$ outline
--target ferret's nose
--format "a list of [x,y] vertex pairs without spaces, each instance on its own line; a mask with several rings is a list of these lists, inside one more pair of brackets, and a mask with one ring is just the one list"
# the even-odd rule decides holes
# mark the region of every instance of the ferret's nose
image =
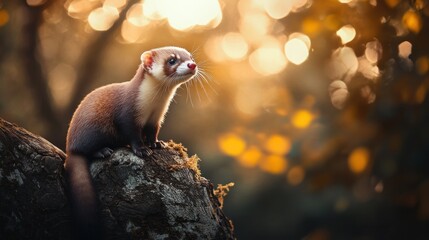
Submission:
[[187,64],[188,68],[189,68],[193,70],[196,68],[196,64],[194,63],[189,63]]

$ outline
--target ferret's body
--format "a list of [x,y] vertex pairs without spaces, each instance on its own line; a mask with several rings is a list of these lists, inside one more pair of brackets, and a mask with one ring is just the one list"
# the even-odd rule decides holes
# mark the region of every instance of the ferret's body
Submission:
[[[73,115],[67,136],[66,154],[78,154],[88,157],[104,157],[106,148],[110,149],[129,145],[137,155],[142,156],[141,149],[144,139],[151,148],[158,144],[157,136],[165,114],[173,97],[179,85],[193,77],[197,70],[191,55],[184,49],[173,47],[166,47],[145,52],[142,56],[142,63],[133,79],[127,82],[111,84],[97,89],[86,96]],[[176,62],[171,64],[173,58]]]
[[134,153],[141,157],[145,155],[144,144],[152,148],[160,147],[162,146],[157,137],[161,125],[170,103],[178,87],[183,83],[194,77],[197,72],[197,67],[190,53],[183,49],[175,47],[166,47],[151,50],[142,54],[141,58],[142,62],[132,80],[127,82],[111,84],[97,89],[87,95],[80,104],[73,115],[68,131],[66,148],[67,158],[65,164],[72,205],[78,232],[77,237],[90,239],[99,238],[100,232],[96,208],[96,201],[95,192],[92,185],[88,167],[88,162],[95,158],[106,158],[118,147],[130,146]]

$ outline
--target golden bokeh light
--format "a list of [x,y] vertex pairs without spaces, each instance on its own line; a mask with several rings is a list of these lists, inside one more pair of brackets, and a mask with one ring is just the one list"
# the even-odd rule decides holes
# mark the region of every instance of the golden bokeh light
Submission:
[[218,140],[218,144],[221,151],[225,154],[231,156],[236,157],[243,153],[246,147],[246,142],[238,135],[234,133],[227,133],[220,136],[219,136]]
[[367,167],[369,163],[370,154],[367,148],[360,147],[355,149],[351,152],[351,153],[348,158],[348,166],[350,170],[354,173],[358,174],[364,171]]
[[422,75],[426,74],[429,70],[429,57],[425,56],[418,58],[416,62],[416,69],[419,74]]
[[365,53],[365,58],[372,64],[376,64],[378,61],[382,56],[382,47],[378,40],[374,40],[374,41],[369,42],[366,44]]
[[277,74],[284,70],[287,66],[287,62],[282,50],[281,51],[280,45],[276,39],[269,38],[261,47],[257,49],[250,55],[249,60],[251,67],[257,72],[262,75],[270,75]]
[[423,84],[419,86],[416,91],[415,96],[415,101],[420,104],[424,102],[423,101],[426,99],[427,93],[427,87]]
[[222,19],[222,11],[220,7],[219,2],[215,0],[183,0],[179,1],[173,0],[162,0],[159,5],[157,9],[161,11],[160,15],[166,17],[170,26],[177,30],[184,31],[188,30],[193,27],[198,25],[205,26],[209,25],[213,21],[217,22],[211,27],[216,27],[220,22],[221,17]]
[[125,5],[127,1],[125,0],[105,0],[103,4],[103,6],[108,6],[116,8],[120,8],[124,6]]
[[408,41],[404,41],[398,45],[398,55],[403,58],[407,58],[411,55],[412,51],[412,44]]
[[97,31],[105,31],[109,29],[113,24],[115,20],[119,17],[119,13],[117,9],[113,7],[109,6],[105,6],[92,10],[88,17],[88,22],[92,29],[96,30]]
[[74,18],[77,19],[82,19],[82,20],[87,18],[92,9],[96,6],[94,2],[83,0],[75,0],[71,2],[66,2],[66,6],[67,10],[69,16]]
[[204,46],[204,51],[209,58],[213,61],[218,62],[222,62],[227,59],[227,57],[224,52],[224,50],[222,47],[222,39],[224,39],[220,36],[213,36],[207,40]]
[[288,171],[287,176],[288,183],[294,186],[296,186],[298,185],[304,180],[305,176],[305,170],[303,167],[299,166],[294,166]]
[[280,19],[285,17],[289,14],[292,9],[293,3],[293,1],[275,0],[265,0],[264,2],[263,0],[264,6],[264,8],[268,15],[274,19]]
[[362,75],[368,79],[376,79],[379,77],[380,73],[380,71],[377,65],[378,64],[372,63],[365,57],[359,57],[358,60],[358,72],[362,73]]
[[311,18],[306,18],[302,23],[302,31],[307,34],[311,36],[315,35],[320,32],[321,28],[321,22]]
[[408,10],[404,15],[402,20],[404,25],[411,31],[415,33],[419,33],[422,27],[422,20],[419,14],[412,10]]
[[300,38],[293,38],[286,42],[284,49],[287,59],[291,62],[297,65],[301,64],[308,58],[309,54],[309,48],[307,47],[307,43]]
[[356,35],[356,31],[354,27],[350,25],[346,25],[342,27],[336,32],[336,35],[341,38],[342,45],[350,42],[354,39]]
[[335,80],[330,84],[329,89],[329,93],[331,98],[331,102],[334,107],[338,109],[343,109],[348,98],[349,94],[347,87],[347,86],[343,81],[339,80]]
[[51,90],[53,94],[53,99],[55,104],[60,107],[65,107],[70,99],[72,92],[73,87],[77,77],[77,74],[74,68],[70,65],[65,64],[61,63],[55,66],[48,74],[48,85]]
[[390,7],[393,8],[397,6],[400,2],[402,0],[385,0],[386,4]]
[[296,0],[292,1],[294,2],[292,9],[292,12],[297,12],[303,9],[308,8],[312,5],[312,1],[308,0]]
[[251,146],[243,152],[237,159],[240,164],[245,167],[254,167],[258,165],[262,157],[262,153],[258,147],[254,146]]
[[310,125],[314,118],[314,115],[310,112],[307,110],[298,110],[298,111],[294,113],[291,120],[294,127],[295,126],[297,128],[303,129],[308,127]]
[[271,101],[276,97],[276,87],[270,86],[267,87],[263,84],[255,83],[250,84],[244,84],[238,88],[235,97],[235,106],[239,112],[247,115],[248,116],[256,116],[261,110],[267,104]]
[[280,156],[276,155],[269,155],[265,157],[264,157],[260,163],[260,167],[262,170],[272,174],[281,174],[281,173],[285,172],[286,169],[288,164],[286,159]]
[[26,0],[26,1],[29,6],[34,6],[32,7],[36,6],[39,6],[45,3],[47,1],[45,0]]
[[244,59],[247,55],[249,46],[243,36],[239,33],[233,32],[228,32],[222,39],[222,48],[226,56],[232,60],[240,60]]
[[160,20],[166,17],[162,15],[162,8],[164,0],[146,0],[142,2],[143,6],[143,12],[144,16],[152,20]]
[[121,30],[121,36],[126,42],[130,43],[134,43],[139,42],[141,41],[143,36],[144,36],[144,27],[141,27],[134,24],[127,20],[125,20],[122,25]]
[[287,154],[290,151],[291,147],[291,143],[290,139],[284,136],[278,134],[274,134],[269,137],[265,145],[266,150],[272,154],[283,155]]
[[249,13],[241,17],[241,19],[239,27],[240,31],[249,43],[258,44],[265,41],[265,37],[267,36],[269,29],[272,24],[272,22],[269,17],[262,13],[258,12],[254,13]]
[[10,16],[9,18],[9,14],[6,10],[2,9],[0,11],[0,27],[1,27],[7,24],[9,20]]
[[342,47],[335,50],[332,55],[332,59],[330,64],[328,73],[332,79],[341,79],[347,82],[351,77],[355,75],[358,69],[359,65],[358,58],[357,58],[353,49],[349,47]]
[[127,13],[126,20],[130,23],[138,27],[141,27],[149,24],[150,22],[151,21],[147,18],[145,16],[143,13],[143,4],[134,4],[129,10]]

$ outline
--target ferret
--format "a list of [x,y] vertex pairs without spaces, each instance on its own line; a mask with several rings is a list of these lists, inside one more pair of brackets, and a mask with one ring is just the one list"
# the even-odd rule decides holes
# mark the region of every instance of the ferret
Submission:
[[129,82],[115,83],[101,87],[88,94],[82,101],[74,113],[69,126],[66,142],[66,155],[65,168],[76,233],[78,239],[102,239],[102,229],[97,208],[98,204],[89,170],[89,162],[94,159],[104,159],[110,156],[115,148],[129,146],[136,155],[140,157],[150,154],[145,145],[151,148],[163,148],[163,143],[158,140],[158,134],[166,113],[178,87],[193,78],[198,73],[198,68],[191,54],[186,49],[175,47],[163,47],[144,52],[141,56],[141,63],[134,77]]

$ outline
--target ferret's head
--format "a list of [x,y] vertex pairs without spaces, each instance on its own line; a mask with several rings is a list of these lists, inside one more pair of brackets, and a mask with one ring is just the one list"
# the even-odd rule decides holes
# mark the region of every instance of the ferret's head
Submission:
[[185,82],[189,80],[195,76],[198,72],[198,68],[191,54],[186,50],[182,48],[176,47],[163,47],[154,49],[144,52],[141,56],[141,60],[147,74],[151,75],[155,79],[170,84],[177,85]]

